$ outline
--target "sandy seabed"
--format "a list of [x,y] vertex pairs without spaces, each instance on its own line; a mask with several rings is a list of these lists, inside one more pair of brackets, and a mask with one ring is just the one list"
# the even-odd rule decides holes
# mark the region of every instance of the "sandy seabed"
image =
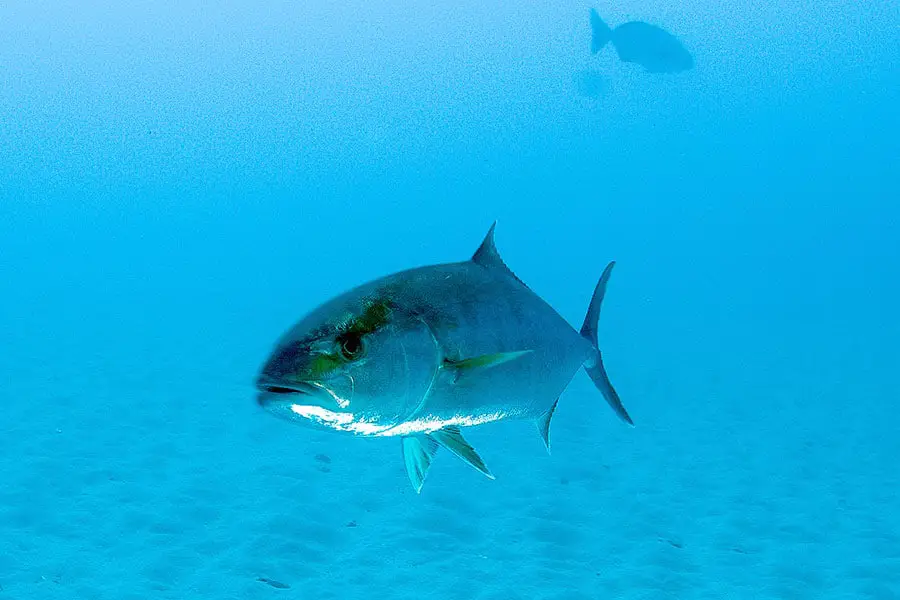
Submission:
[[[48,377],[39,361],[6,361],[14,376],[4,392],[0,462],[0,600],[194,598],[237,599],[440,598],[444,600],[574,600],[609,598],[748,599],[837,598],[882,600],[900,597],[900,512],[898,508],[898,416],[886,405],[859,406],[892,391],[887,383],[841,380],[827,364],[774,371],[772,364],[721,365],[722,357],[683,357],[693,368],[649,358],[653,371],[614,365],[615,380],[638,426],[632,429],[619,422],[581,372],[563,396],[551,430],[552,456],[547,455],[532,423],[501,423],[466,432],[498,478],[492,482],[446,452],[440,452],[420,497],[408,485],[397,439],[359,439],[309,430],[279,421],[257,409],[250,384],[259,355],[212,356],[202,377],[192,370],[188,347],[163,351],[137,348],[127,355],[72,353]],[[209,373],[231,373],[224,384]]]

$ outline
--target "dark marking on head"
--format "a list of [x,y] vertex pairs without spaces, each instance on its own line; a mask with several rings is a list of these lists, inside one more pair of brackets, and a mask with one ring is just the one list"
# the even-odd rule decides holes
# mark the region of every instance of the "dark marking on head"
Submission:
[[317,353],[311,361],[308,368],[309,374],[314,380],[325,376],[339,367],[343,363],[336,353]]
[[358,315],[348,319],[338,327],[341,335],[363,335],[375,332],[381,328],[389,322],[394,305],[387,297],[377,296],[365,300],[362,312]]
[[343,364],[362,358],[366,354],[365,336],[379,330],[389,322],[394,305],[386,296],[379,295],[364,299],[360,313],[347,315],[342,321],[325,325],[314,332],[318,339],[332,338],[338,347],[332,352],[317,352],[309,364],[309,375],[315,379],[324,377],[338,369]]

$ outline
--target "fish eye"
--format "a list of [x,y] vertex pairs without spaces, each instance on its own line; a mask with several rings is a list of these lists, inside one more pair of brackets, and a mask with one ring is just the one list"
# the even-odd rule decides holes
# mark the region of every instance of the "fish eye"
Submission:
[[357,334],[350,334],[344,336],[338,340],[341,354],[347,360],[354,360],[359,358],[365,353],[365,345],[361,336]]

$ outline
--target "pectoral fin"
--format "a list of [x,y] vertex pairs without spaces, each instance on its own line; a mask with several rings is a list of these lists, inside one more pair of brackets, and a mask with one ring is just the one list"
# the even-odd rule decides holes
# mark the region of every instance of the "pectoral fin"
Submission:
[[452,452],[464,461],[491,479],[495,478],[476,451],[463,437],[458,427],[454,426],[448,426],[428,434],[434,441]]
[[405,436],[401,438],[404,461],[409,478],[416,492],[420,492],[434,456],[439,448],[438,442],[427,435],[415,435],[413,436]]
[[453,369],[456,373],[456,382],[460,377],[470,375],[505,363],[514,360],[531,353],[532,350],[494,353],[458,360],[444,359],[444,368]]

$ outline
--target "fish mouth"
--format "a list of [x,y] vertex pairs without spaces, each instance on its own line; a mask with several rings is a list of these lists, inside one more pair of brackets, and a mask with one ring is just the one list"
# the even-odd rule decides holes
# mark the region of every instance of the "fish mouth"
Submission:
[[256,387],[258,391],[257,401],[262,407],[272,403],[288,401],[298,396],[311,396],[316,395],[320,390],[315,386],[311,384],[303,382],[283,382],[268,380],[264,378],[260,378],[256,383]]
[[309,391],[299,387],[289,387],[278,385],[262,385],[257,388],[262,392],[279,395],[288,394],[305,394]]

